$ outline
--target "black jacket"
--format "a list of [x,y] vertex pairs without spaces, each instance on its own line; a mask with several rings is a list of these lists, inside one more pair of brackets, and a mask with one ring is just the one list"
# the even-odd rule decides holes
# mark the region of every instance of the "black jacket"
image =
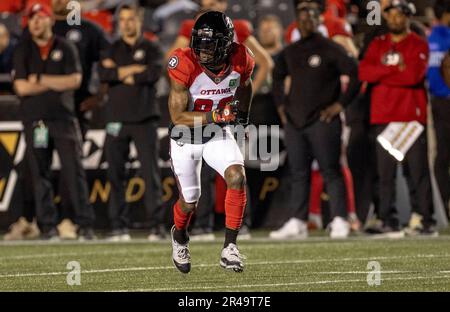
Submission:
[[[274,100],[277,106],[284,105],[288,119],[296,128],[303,128],[313,123],[320,118],[320,112],[327,107],[337,102],[341,103],[345,108],[352,100],[358,91],[357,63],[341,46],[317,33],[300,40],[286,47],[276,58],[273,74],[273,90]],[[289,95],[285,97],[284,82],[287,76],[291,76],[292,82]],[[341,78],[344,74],[350,78],[346,90],[342,91]]]
[[[159,117],[160,113],[158,103],[156,100],[156,92],[155,85],[160,77],[162,72],[163,55],[160,46],[141,37],[134,46],[130,46],[121,39],[114,42],[109,50],[105,54],[104,58],[111,58],[117,66],[116,68],[105,68],[100,65],[99,69],[100,78],[102,82],[108,83],[109,87],[108,92],[108,100],[106,106],[106,122],[114,122],[135,123]],[[134,75],[135,85],[128,85],[119,80],[118,75],[118,67],[132,65],[132,64],[147,65],[146,71]]]
[[89,84],[91,79],[91,75],[94,63],[100,61],[101,52],[106,50],[108,48],[109,44],[103,31],[96,25],[86,20],[82,19],[80,25],[69,25],[66,20],[56,20],[52,30],[55,34],[65,38],[75,44],[79,53],[83,76],[80,88],[75,91],[75,98],[77,105],[90,95],[89,88]]
[[[82,72],[77,50],[74,45],[61,37],[54,36],[52,45],[47,60],[42,60],[39,48],[34,41],[30,37],[24,38],[16,48],[14,52],[13,61],[13,76],[15,80],[20,79],[27,79],[30,74],[64,75]],[[50,90],[40,94],[31,96],[26,96],[21,98],[21,116],[23,121],[50,120],[66,120],[74,118],[74,91],[67,91],[61,92]]]

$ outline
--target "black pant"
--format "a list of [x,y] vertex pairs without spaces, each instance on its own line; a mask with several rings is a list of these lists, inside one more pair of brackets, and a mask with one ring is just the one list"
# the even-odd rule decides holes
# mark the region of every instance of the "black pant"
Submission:
[[129,158],[129,145],[132,140],[135,144],[138,155],[138,159],[141,165],[140,172],[145,184],[144,200],[146,212],[146,217],[150,223],[150,228],[162,224],[163,219],[162,200],[162,189],[158,164],[159,152],[159,141],[157,135],[157,124],[154,120],[145,122],[132,124],[123,124],[117,136],[107,134],[105,145],[106,158],[108,162],[108,177],[111,184],[111,194],[109,205],[108,214],[112,229],[120,229],[129,227],[129,211],[125,196],[126,189],[127,175],[125,165]]
[[86,180],[85,172],[82,166],[81,159],[82,154],[81,147],[81,137],[78,122],[75,119],[71,120],[60,120],[44,121],[49,133],[49,139],[47,148],[35,148],[33,134],[37,123],[24,123],[25,133],[27,145],[27,153],[29,153],[29,164],[32,175],[35,200],[36,204],[36,213],[38,224],[44,232],[56,226],[58,219],[57,209],[53,201],[54,194],[52,186],[51,175],[51,167],[53,151],[55,148],[58,153],[61,163],[61,175],[65,180],[66,193],[68,197],[67,201],[75,213],[75,221],[80,227],[84,228],[93,226],[94,218],[94,211],[88,200],[88,191]]
[[370,125],[368,121],[364,120],[354,120],[349,125],[351,128],[349,140],[347,148],[347,157],[349,168],[352,174],[353,180],[356,211],[359,221],[365,222],[369,212],[370,206],[373,203],[377,208],[378,204],[377,176],[375,150],[375,141],[370,134]]
[[449,172],[450,162],[450,100],[437,98],[432,98],[432,107],[435,131],[436,133],[437,149],[437,153],[435,161],[434,169],[437,182],[446,211],[449,213],[448,208],[450,197],[450,176]]
[[311,175],[311,166],[314,159],[318,161],[321,173],[324,179],[325,186],[330,197],[330,202],[331,218],[338,216],[343,217],[347,216],[346,205],[345,186],[340,164],[341,140],[341,122],[339,118],[335,118],[330,124],[318,121],[303,129],[297,129],[292,125],[288,123],[285,128],[285,139],[292,179],[291,190],[290,206],[293,210],[293,216],[305,221],[308,219],[308,215]]
[[[415,203],[417,212],[421,214],[423,218],[422,222],[424,226],[430,226],[434,224],[433,217],[433,207],[431,185],[429,172],[428,157],[427,139],[425,130],[406,154],[402,165],[408,167],[408,186],[410,190],[410,196],[415,196],[410,200]],[[376,151],[378,168],[380,196],[379,217],[385,225],[398,226],[397,210],[394,204],[396,185],[397,160],[392,156],[377,142]],[[379,135],[386,127],[386,125],[376,125],[373,130],[375,135]]]

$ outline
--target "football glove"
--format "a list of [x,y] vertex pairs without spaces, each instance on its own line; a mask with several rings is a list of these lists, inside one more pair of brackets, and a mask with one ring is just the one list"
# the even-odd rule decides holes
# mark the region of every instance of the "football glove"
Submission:
[[236,120],[237,112],[237,106],[232,102],[227,104],[222,108],[218,108],[212,111],[207,115],[207,119],[208,123],[224,124],[228,124],[232,123]]

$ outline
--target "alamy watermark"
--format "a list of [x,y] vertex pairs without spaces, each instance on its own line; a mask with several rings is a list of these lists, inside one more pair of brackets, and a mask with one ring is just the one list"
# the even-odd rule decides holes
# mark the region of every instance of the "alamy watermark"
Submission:
[[368,274],[367,275],[367,284],[370,286],[380,286],[381,284],[381,264],[377,261],[369,261],[367,265],[367,270],[369,270]]
[[69,271],[66,277],[66,279],[67,285],[72,286],[80,286],[81,284],[81,266],[79,262],[77,261],[71,261],[67,263],[66,268]]
[[81,4],[77,1],[70,1],[65,8],[69,10],[69,12],[66,19],[68,25],[71,26],[77,26],[81,25]]
[[370,26],[381,25],[382,20],[381,15],[381,6],[379,2],[377,1],[369,1],[367,4],[366,8],[368,12],[368,14],[366,20],[368,25]]
[[[280,127],[277,125],[261,125],[257,126],[253,125],[244,126],[239,124],[233,125],[221,126],[214,124],[202,125],[201,118],[194,119],[194,127],[190,127],[183,125],[177,125],[171,131],[171,137],[175,139],[177,145],[181,147],[180,152],[171,151],[171,156],[173,160],[181,159],[201,160],[203,153],[197,153],[195,148],[183,147],[187,144],[200,144],[205,141],[212,142],[225,142],[234,137],[242,154],[246,162],[251,163],[253,168],[256,163],[261,171],[274,171],[278,169],[283,158],[280,152],[280,138],[281,140]],[[228,153],[224,148],[223,153],[217,153],[213,155],[209,155],[210,158],[223,159],[235,157],[234,153]]]

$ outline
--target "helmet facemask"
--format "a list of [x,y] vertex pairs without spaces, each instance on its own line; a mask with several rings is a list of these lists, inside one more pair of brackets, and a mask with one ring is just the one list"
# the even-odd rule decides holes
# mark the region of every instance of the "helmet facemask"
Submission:
[[193,31],[191,39],[191,46],[200,64],[210,69],[215,69],[225,63],[230,53],[232,44],[232,38],[218,34],[213,35],[213,30],[209,29],[199,29],[198,31],[194,30]]

